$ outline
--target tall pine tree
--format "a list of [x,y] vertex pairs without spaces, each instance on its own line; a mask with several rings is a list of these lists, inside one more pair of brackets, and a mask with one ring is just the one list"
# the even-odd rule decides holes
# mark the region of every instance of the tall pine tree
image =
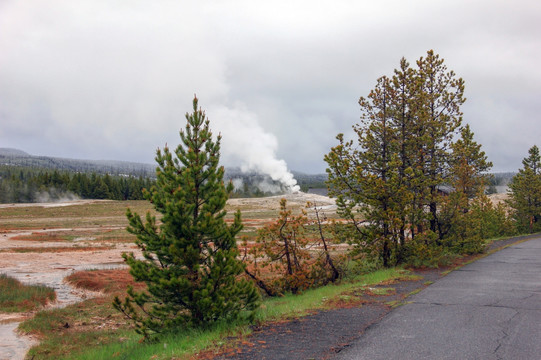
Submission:
[[451,163],[451,173],[448,181],[453,185],[455,191],[464,193],[468,199],[472,199],[480,192],[484,192],[484,189],[488,182],[488,177],[487,172],[492,166],[492,162],[488,161],[486,154],[481,149],[481,144],[476,143],[473,137],[474,135],[470,128],[469,123],[460,130],[461,137],[451,145],[452,150]]
[[519,174],[515,175],[509,185],[510,193],[510,198],[508,203],[513,209],[513,216],[517,227],[520,232],[528,231],[530,233],[541,230],[541,158],[539,148],[535,145],[529,149],[529,156],[523,160],[523,168],[519,170]]
[[[491,206],[490,201],[485,194],[485,189],[488,179],[487,171],[492,167],[492,163],[488,161],[486,154],[481,150],[482,146],[475,141],[470,126],[468,124],[460,130],[461,137],[451,145],[452,153],[450,164],[451,171],[448,181],[453,190],[448,196],[444,197],[439,212],[439,226],[441,237],[445,242],[446,246],[453,248],[457,253],[475,253],[483,251],[485,235],[489,233],[483,230],[483,218],[490,212],[494,212],[495,208]],[[471,207],[476,209],[475,213],[470,212]]]
[[205,326],[222,319],[236,319],[244,312],[249,315],[258,307],[259,295],[252,283],[240,277],[244,270],[242,262],[238,258],[239,253],[235,237],[242,228],[240,212],[236,213],[232,225],[227,225],[224,218],[226,214],[224,208],[229,195],[233,189],[232,184],[224,185],[224,168],[219,166],[220,136],[213,140],[206,115],[198,106],[198,98],[193,99],[193,114],[186,114],[187,123],[184,131],[180,131],[181,143],[173,153],[166,147],[157,151],[157,183],[145,196],[162,215],[160,223],[147,212],[145,224],[140,216],[128,210],[129,231],[137,236],[136,242],[145,259],[139,259],[132,253],[123,255],[135,280],[146,283],[148,289],[138,292],[129,287],[128,295],[122,303],[117,297],[113,305],[134,321],[138,332],[146,337],[186,325]]
[[427,203],[429,210],[429,229],[441,239],[444,235],[441,228],[442,223],[439,219],[439,207],[441,200],[439,186],[448,181],[450,174],[451,152],[450,147],[454,137],[462,122],[462,113],[459,107],[465,102],[464,93],[464,82],[461,78],[457,78],[453,71],[448,71],[442,59],[430,49],[425,58],[421,57],[417,62],[418,67],[417,74],[419,88],[415,95],[415,106],[417,137],[419,141],[417,151],[418,157],[417,162],[422,172],[420,178],[422,186],[426,193],[423,200]]

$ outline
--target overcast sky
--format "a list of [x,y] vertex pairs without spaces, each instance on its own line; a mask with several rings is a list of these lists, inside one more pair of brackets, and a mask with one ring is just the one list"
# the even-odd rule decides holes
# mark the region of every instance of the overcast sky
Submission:
[[336,143],[335,137],[339,132],[349,133],[360,116],[358,98],[367,95],[379,76],[390,75],[404,55],[412,64],[431,48],[445,60],[447,67],[465,80],[467,101],[463,107],[464,119],[471,127],[497,171],[516,171],[532,145],[541,145],[541,4],[538,0],[442,1],[429,0],[335,1],[226,1],[47,0],[0,0],[0,147],[18,148],[32,154],[75,158],[123,160],[152,163],[156,148],[179,143],[178,130],[183,126],[195,92],[210,119],[212,129],[223,134],[222,156],[223,164],[257,168],[262,161],[286,162],[289,169],[311,173],[325,172],[323,157]]

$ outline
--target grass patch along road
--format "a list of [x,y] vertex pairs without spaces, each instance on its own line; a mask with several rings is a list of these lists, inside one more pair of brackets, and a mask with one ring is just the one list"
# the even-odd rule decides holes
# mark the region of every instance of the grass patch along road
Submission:
[[[132,283],[127,269],[93,270],[75,273],[66,280],[89,289],[104,291],[104,296],[69,306],[63,309],[53,309],[40,312],[32,319],[26,321],[20,327],[24,332],[37,335],[42,342],[30,350],[29,355],[42,359],[99,359],[103,358],[156,359],[187,359],[202,351],[242,341],[242,337],[250,332],[251,326],[246,323],[222,323],[209,330],[188,329],[175,334],[168,334],[156,344],[140,343],[141,336],[136,334],[131,325],[121,314],[112,309],[111,303],[114,294],[124,294],[124,290],[128,284]],[[265,299],[257,315],[256,322],[260,325],[269,322],[301,317],[317,310],[328,308],[332,304],[329,300],[356,289],[387,282],[393,279],[403,279],[408,277],[408,273],[401,269],[387,269],[358,277],[350,281],[306,291],[300,295],[288,295],[279,298]]]
[[55,300],[56,296],[53,288],[40,285],[25,285],[15,279],[4,274],[0,274],[0,311],[9,313],[16,312],[26,312],[34,310],[43,306]]

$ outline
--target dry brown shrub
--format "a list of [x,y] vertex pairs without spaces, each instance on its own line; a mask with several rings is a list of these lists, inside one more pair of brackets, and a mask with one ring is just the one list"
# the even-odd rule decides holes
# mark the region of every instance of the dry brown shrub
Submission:
[[11,240],[26,241],[65,241],[68,239],[64,236],[58,235],[59,234],[47,233],[43,233],[35,232],[29,235],[20,235],[12,237]]
[[132,276],[129,272],[129,269],[110,269],[106,270],[93,270],[79,271],[67,276],[66,281],[76,287],[96,291],[102,291],[106,293],[110,293],[125,292],[129,285],[133,286],[137,291],[144,287],[144,284],[135,282]]

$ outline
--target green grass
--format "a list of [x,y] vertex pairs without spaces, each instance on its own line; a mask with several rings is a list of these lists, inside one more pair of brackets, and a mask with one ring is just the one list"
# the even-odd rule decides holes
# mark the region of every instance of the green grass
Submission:
[[47,302],[55,300],[56,296],[54,289],[45,286],[37,285],[24,285],[19,281],[4,274],[0,274],[0,311],[5,312],[24,312],[36,309],[46,304]]
[[[157,343],[147,344],[139,342],[140,336],[133,333],[124,333],[121,341],[104,346],[94,347],[83,353],[76,353],[67,356],[61,359],[80,360],[111,359],[128,359],[132,360],[147,359],[184,359],[205,349],[216,348],[224,344],[225,339],[228,335],[239,335],[239,332],[232,332],[232,327],[228,324],[221,324],[210,330],[205,331],[197,330],[186,330],[182,332],[165,336]],[[239,327],[240,332],[248,327]]]
[[345,293],[349,293],[354,290],[361,289],[369,285],[373,285],[396,279],[405,279],[410,277],[405,270],[397,268],[389,268],[376,271],[372,273],[357,276],[351,281],[341,283],[337,285],[329,285],[324,287],[308,290],[300,295],[288,295],[278,298],[269,298],[263,303],[259,312],[256,318],[260,321],[265,321],[302,316],[307,314],[311,310],[325,308],[325,303],[331,299]]
[[92,299],[63,308],[48,309],[39,312],[32,318],[20,324],[19,329],[26,333],[35,335],[40,338],[40,344],[28,351],[27,358],[44,359],[54,359],[64,357],[74,352],[79,352],[83,349],[95,347],[102,343],[120,342],[126,329],[116,326],[117,323],[124,323],[124,318],[111,307],[111,299],[104,297]]
[[[20,329],[27,333],[40,334],[44,337],[39,345],[31,349],[28,356],[43,359],[184,359],[202,351],[211,351],[225,344],[231,345],[237,337],[250,333],[250,323],[221,323],[209,330],[190,329],[163,337],[159,343],[153,344],[140,343],[141,336],[136,334],[122,315],[112,309],[110,297],[89,300],[61,309],[53,309],[40,312],[33,318],[21,324]],[[384,269],[366,275],[358,276],[350,281],[309,290],[299,295],[288,295],[278,298],[266,298],[256,316],[256,324],[262,324],[266,322],[300,317],[309,314],[314,310],[328,308],[331,299],[367,286],[379,284],[395,279],[405,279],[411,276],[403,269]],[[99,331],[94,330],[99,323],[105,330]],[[70,330],[63,327],[66,323],[70,324]]]

